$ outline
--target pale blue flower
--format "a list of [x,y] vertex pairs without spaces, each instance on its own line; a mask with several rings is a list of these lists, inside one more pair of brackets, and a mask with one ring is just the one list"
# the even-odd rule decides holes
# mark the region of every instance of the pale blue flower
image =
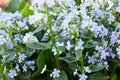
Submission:
[[90,73],[92,72],[92,69],[91,71],[89,67],[84,67],[85,72]]
[[116,47],[117,54],[120,55],[120,45],[117,49]]
[[83,49],[84,40],[83,42],[82,39],[79,39],[79,40],[76,47],[75,46],[75,50],[82,49]]
[[16,64],[15,68],[19,73],[20,69],[19,66],[20,65]]
[[69,50],[73,47],[72,46],[69,40],[68,39],[66,49]]
[[28,57],[24,54],[20,54],[19,52],[18,56],[19,54],[18,61],[20,63],[22,62]]
[[57,51],[55,47],[53,45],[52,51],[54,54],[55,56],[57,53]]
[[11,70],[13,69],[9,70],[8,76],[11,78],[13,78],[17,76],[16,70]]
[[88,56],[88,63],[90,63],[94,64],[95,62],[95,57],[93,56]]
[[32,32],[28,32],[28,34],[27,32],[23,38],[23,43],[27,43],[34,42],[38,42],[38,40],[36,36],[35,35],[34,37]]
[[23,72],[27,72],[27,66],[25,64],[22,66]]
[[55,67],[54,71],[50,74],[50,77],[57,78],[60,76],[60,70],[57,70]]
[[88,76],[84,74],[80,74],[79,76],[79,80],[87,80]]

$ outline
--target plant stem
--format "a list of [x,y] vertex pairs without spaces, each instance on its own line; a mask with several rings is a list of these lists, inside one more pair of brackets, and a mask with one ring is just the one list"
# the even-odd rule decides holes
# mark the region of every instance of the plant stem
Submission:
[[[48,5],[47,6],[46,10],[47,12],[48,22],[48,26],[50,30],[51,38],[53,47],[54,46],[55,46],[54,34],[53,33],[51,24],[51,20],[49,12]],[[59,61],[59,55],[58,53],[55,57],[56,63],[58,70],[60,68]]]

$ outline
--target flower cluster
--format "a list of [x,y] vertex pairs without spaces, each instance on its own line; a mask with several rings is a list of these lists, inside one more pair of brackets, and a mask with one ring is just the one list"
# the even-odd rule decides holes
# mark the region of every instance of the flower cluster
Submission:
[[[24,18],[22,13],[17,11],[13,13],[9,12],[5,12],[0,9],[0,59],[2,64],[4,68],[4,74],[7,73],[10,78],[15,79],[19,78],[19,74],[26,73],[30,71],[31,76],[29,77],[37,79],[37,77],[45,74],[47,76],[50,74],[48,80],[51,78],[63,80],[70,80],[69,76],[73,76],[73,78],[80,80],[84,80],[93,79],[94,76],[99,75],[94,79],[97,80],[99,76],[106,79],[107,77],[101,74],[105,74],[107,76],[111,76],[109,79],[115,80],[119,79],[119,75],[117,74],[117,70],[119,65],[120,55],[120,20],[119,22],[120,16],[120,6],[117,6],[114,0],[31,0],[31,5],[30,3],[29,10],[34,13],[29,15]],[[115,75],[117,77],[114,79],[111,75]],[[52,71],[51,75],[50,73],[48,73]],[[116,66],[113,65],[116,64]]]

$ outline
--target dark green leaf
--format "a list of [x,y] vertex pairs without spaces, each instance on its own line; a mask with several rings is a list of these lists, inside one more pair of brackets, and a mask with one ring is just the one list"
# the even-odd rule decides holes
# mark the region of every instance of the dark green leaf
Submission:
[[103,74],[99,73],[93,73],[95,74],[91,74],[89,77],[89,80],[107,80],[107,79]]
[[40,50],[51,49],[51,45],[48,43],[35,42],[31,43],[26,45],[28,46],[28,47],[32,49],[39,49]]
[[45,65],[47,65],[47,69],[51,70],[49,69],[52,68],[56,67],[55,60],[54,56],[50,49],[46,50],[43,50],[39,55],[36,62],[37,62],[37,65],[38,69],[32,76],[32,78],[34,78],[39,75],[41,75],[41,72]]
[[28,57],[32,56],[32,54],[36,51],[33,49],[29,48],[23,52],[22,53],[24,54]]
[[47,24],[41,24],[38,28],[33,31],[33,34],[37,33],[43,30],[47,29]]
[[92,71],[92,72],[96,72],[101,70],[105,68],[105,66],[92,65],[89,66]]
[[71,56],[69,57],[62,57],[58,58],[68,63],[76,62],[77,60],[75,57]]
[[82,50],[77,50],[75,54],[76,55],[76,59],[79,60],[82,55]]
[[16,55],[16,53],[12,50],[8,50],[6,53],[6,62],[10,62],[10,61],[14,60],[14,59]]

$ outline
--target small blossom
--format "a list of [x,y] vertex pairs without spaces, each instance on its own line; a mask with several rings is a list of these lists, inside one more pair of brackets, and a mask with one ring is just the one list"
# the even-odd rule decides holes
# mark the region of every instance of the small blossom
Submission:
[[15,68],[19,73],[20,70],[19,65],[17,63]]
[[88,76],[84,74],[80,74],[79,76],[79,80],[87,80]]
[[26,59],[24,58],[28,57],[24,54],[19,54],[21,53],[18,54],[19,56],[18,62],[20,63]]
[[22,66],[23,72],[26,72],[27,71],[27,67],[24,63],[24,66]]
[[31,32],[28,33],[27,32],[23,38],[23,43],[36,42],[38,42],[37,37],[32,35],[34,34]]
[[53,45],[52,51],[54,54],[55,56],[57,53],[57,51],[55,47]]
[[74,76],[76,76],[78,72],[77,71],[79,70],[75,69],[75,71],[73,73]]
[[117,54],[120,55],[120,45],[117,49],[116,47]]
[[114,16],[110,14],[108,20],[108,21],[110,25],[113,21],[114,23]]
[[95,62],[95,57],[93,56],[89,56],[88,59],[88,63],[90,63],[94,64]]
[[30,66],[30,68],[33,72],[35,70],[35,66]]
[[72,45],[71,46],[70,41],[67,41],[67,44],[66,49],[69,50],[71,49]]
[[54,71],[50,74],[50,77],[57,78],[60,76],[60,70],[57,70],[55,67]]
[[116,10],[119,14],[120,13],[120,6],[116,8]]
[[47,66],[48,65],[45,65],[41,72],[42,75],[45,71]]
[[108,70],[108,66],[109,68],[108,62],[105,61],[104,63],[106,67],[106,70]]
[[93,72],[88,68],[90,67],[84,67],[85,71],[85,72],[89,73]]
[[61,47],[65,45],[64,44],[63,42],[59,43],[61,42],[57,42],[56,45],[57,47]]
[[26,63],[28,66],[36,64],[35,63],[34,59],[33,61],[26,61]]
[[16,70],[10,70],[8,74],[9,77],[12,78],[16,77],[17,75]]
[[75,46],[75,50],[82,49],[83,49],[83,45],[84,43],[80,38],[79,40],[76,47]]

